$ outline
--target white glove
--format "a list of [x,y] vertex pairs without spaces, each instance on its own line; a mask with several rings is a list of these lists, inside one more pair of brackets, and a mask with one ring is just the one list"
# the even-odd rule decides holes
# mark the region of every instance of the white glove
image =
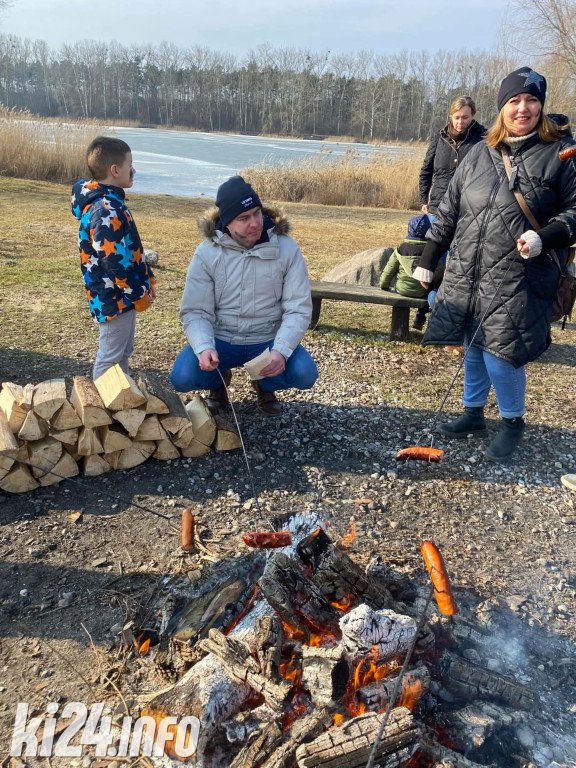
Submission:
[[534,230],[528,230],[520,236],[517,242],[517,248],[523,258],[527,259],[539,256],[542,251],[542,242],[540,236]]
[[430,284],[434,277],[434,273],[419,266],[414,269],[412,276],[418,282]]

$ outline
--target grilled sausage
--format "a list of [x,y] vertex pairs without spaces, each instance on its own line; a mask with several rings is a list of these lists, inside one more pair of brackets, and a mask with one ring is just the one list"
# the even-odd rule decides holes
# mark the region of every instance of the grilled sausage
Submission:
[[440,462],[444,454],[444,450],[435,448],[423,446],[415,446],[402,449],[398,451],[395,457],[397,461],[418,460],[433,462]]
[[243,540],[246,545],[251,547],[266,548],[276,548],[288,546],[292,543],[292,537],[290,531],[280,531],[278,532],[262,532],[250,533],[243,536]]
[[450,582],[446,568],[441,553],[433,542],[428,540],[421,543],[421,552],[434,586],[435,597],[441,614],[447,616],[454,615],[458,611],[456,603],[454,599]]

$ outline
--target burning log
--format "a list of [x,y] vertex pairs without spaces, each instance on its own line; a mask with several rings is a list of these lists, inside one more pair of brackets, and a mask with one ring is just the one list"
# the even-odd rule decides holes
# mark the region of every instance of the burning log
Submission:
[[274,720],[262,726],[259,730],[255,731],[248,737],[248,741],[230,764],[229,768],[252,768],[255,766],[260,766],[277,748],[281,744],[283,736],[279,727]]
[[[210,740],[216,727],[230,717],[246,703],[252,692],[249,686],[229,677],[220,663],[214,656],[208,655],[194,665],[174,687],[158,695],[142,711],[143,716],[152,716],[158,724],[167,716],[194,716],[199,719],[200,725],[197,755],[202,755],[206,745]],[[165,752],[175,758],[173,745],[167,742]]]
[[443,655],[440,664],[440,670],[444,684],[449,691],[468,699],[485,699],[498,701],[504,704],[521,707],[532,711],[537,703],[537,695],[534,690],[509,678],[475,665],[447,651]]
[[377,653],[378,660],[383,661],[406,651],[417,629],[415,620],[408,616],[397,614],[387,608],[376,612],[365,604],[361,604],[341,618],[340,623],[343,644],[350,657],[355,660],[365,657],[372,653]]
[[[299,768],[314,768],[318,766],[325,768],[364,768],[374,745],[384,714],[369,713],[352,719],[341,726],[327,731],[309,744],[302,744],[296,751],[297,764]],[[376,752],[376,761],[388,768],[398,768],[404,765],[419,747],[421,727],[406,708],[400,707],[392,711]]]
[[[380,712],[384,710],[389,703],[400,671],[398,671],[362,687],[357,690],[356,695],[359,701],[365,706],[366,710]],[[407,706],[407,700],[412,698],[416,700],[428,692],[430,684],[430,673],[426,667],[420,666],[406,673],[402,679],[399,703]],[[410,705],[409,710],[414,708]]]
[[270,604],[287,624],[301,631],[307,641],[310,637],[310,631],[329,633],[338,638],[341,633],[338,624],[338,612],[324,598],[319,588],[303,575],[296,562],[281,552],[277,552],[269,560],[264,574],[259,581],[260,588]]
[[310,713],[305,717],[296,720],[289,733],[288,740],[268,758],[261,768],[292,768],[297,750],[307,742],[311,741],[319,736],[330,726],[333,720],[334,711],[324,708]]
[[322,592],[324,596],[331,604],[348,608],[351,604],[363,602],[376,609],[394,606],[394,600],[386,588],[375,583],[371,577],[341,549],[335,546],[323,529],[319,527],[316,531],[305,538],[297,545],[297,551],[302,560],[312,568],[312,579]]
[[292,686],[287,680],[276,684],[262,675],[258,662],[252,657],[250,647],[242,641],[223,635],[219,630],[211,629],[208,638],[201,641],[200,647],[217,658],[230,676],[239,682],[246,683],[264,698],[269,707],[276,711],[281,711]]
[[255,632],[255,640],[257,655],[262,673],[273,682],[277,682],[281,681],[280,662],[281,648],[284,638],[283,627],[280,619],[276,616],[264,616],[256,619]]
[[302,665],[303,681],[310,692],[311,700],[318,706],[322,707],[332,705],[345,695],[350,675],[350,669],[343,647],[340,645],[334,648],[329,648],[302,646]]

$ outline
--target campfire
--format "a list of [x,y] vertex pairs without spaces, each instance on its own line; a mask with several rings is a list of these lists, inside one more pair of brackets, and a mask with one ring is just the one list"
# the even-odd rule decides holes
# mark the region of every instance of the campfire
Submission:
[[167,674],[180,676],[176,684],[155,696],[141,713],[159,722],[167,716],[196,716],[201,724],[195,756],[186,759],[179,757],[174,741],[166,743],[167,764],[238,768],[352,768],[366,765],[374,748],[374,765],[413,768],[466,768],[523,764],[506,761],[510,750],[510,734],[537,704],[537,695],[531,688],[481,665],[478,650],[490,639],[484,625],[455,616],[442,616],[430,596],[430,586],[418,589],[387,568],[363,569],[348,553],[353,533],[335,544],[321,524],[288,547],[265,553],[257,549],[217,567],[193,600],[169,600],[162,611],[162,624],[147,663],[163,666]]

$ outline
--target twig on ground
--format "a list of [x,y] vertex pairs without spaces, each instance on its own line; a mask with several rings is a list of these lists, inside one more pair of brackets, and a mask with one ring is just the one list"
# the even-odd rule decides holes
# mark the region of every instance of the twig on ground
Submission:
[[119,696],[124,706],[126,713],[130,715],[130,710],[124,697],[120,690],[111,678],[104,674],[99,656],[91,635],[82,622],[81,621],[81,626],[89,638],[91,648],[96,656],[101,679],[107,682],[112,686]]

